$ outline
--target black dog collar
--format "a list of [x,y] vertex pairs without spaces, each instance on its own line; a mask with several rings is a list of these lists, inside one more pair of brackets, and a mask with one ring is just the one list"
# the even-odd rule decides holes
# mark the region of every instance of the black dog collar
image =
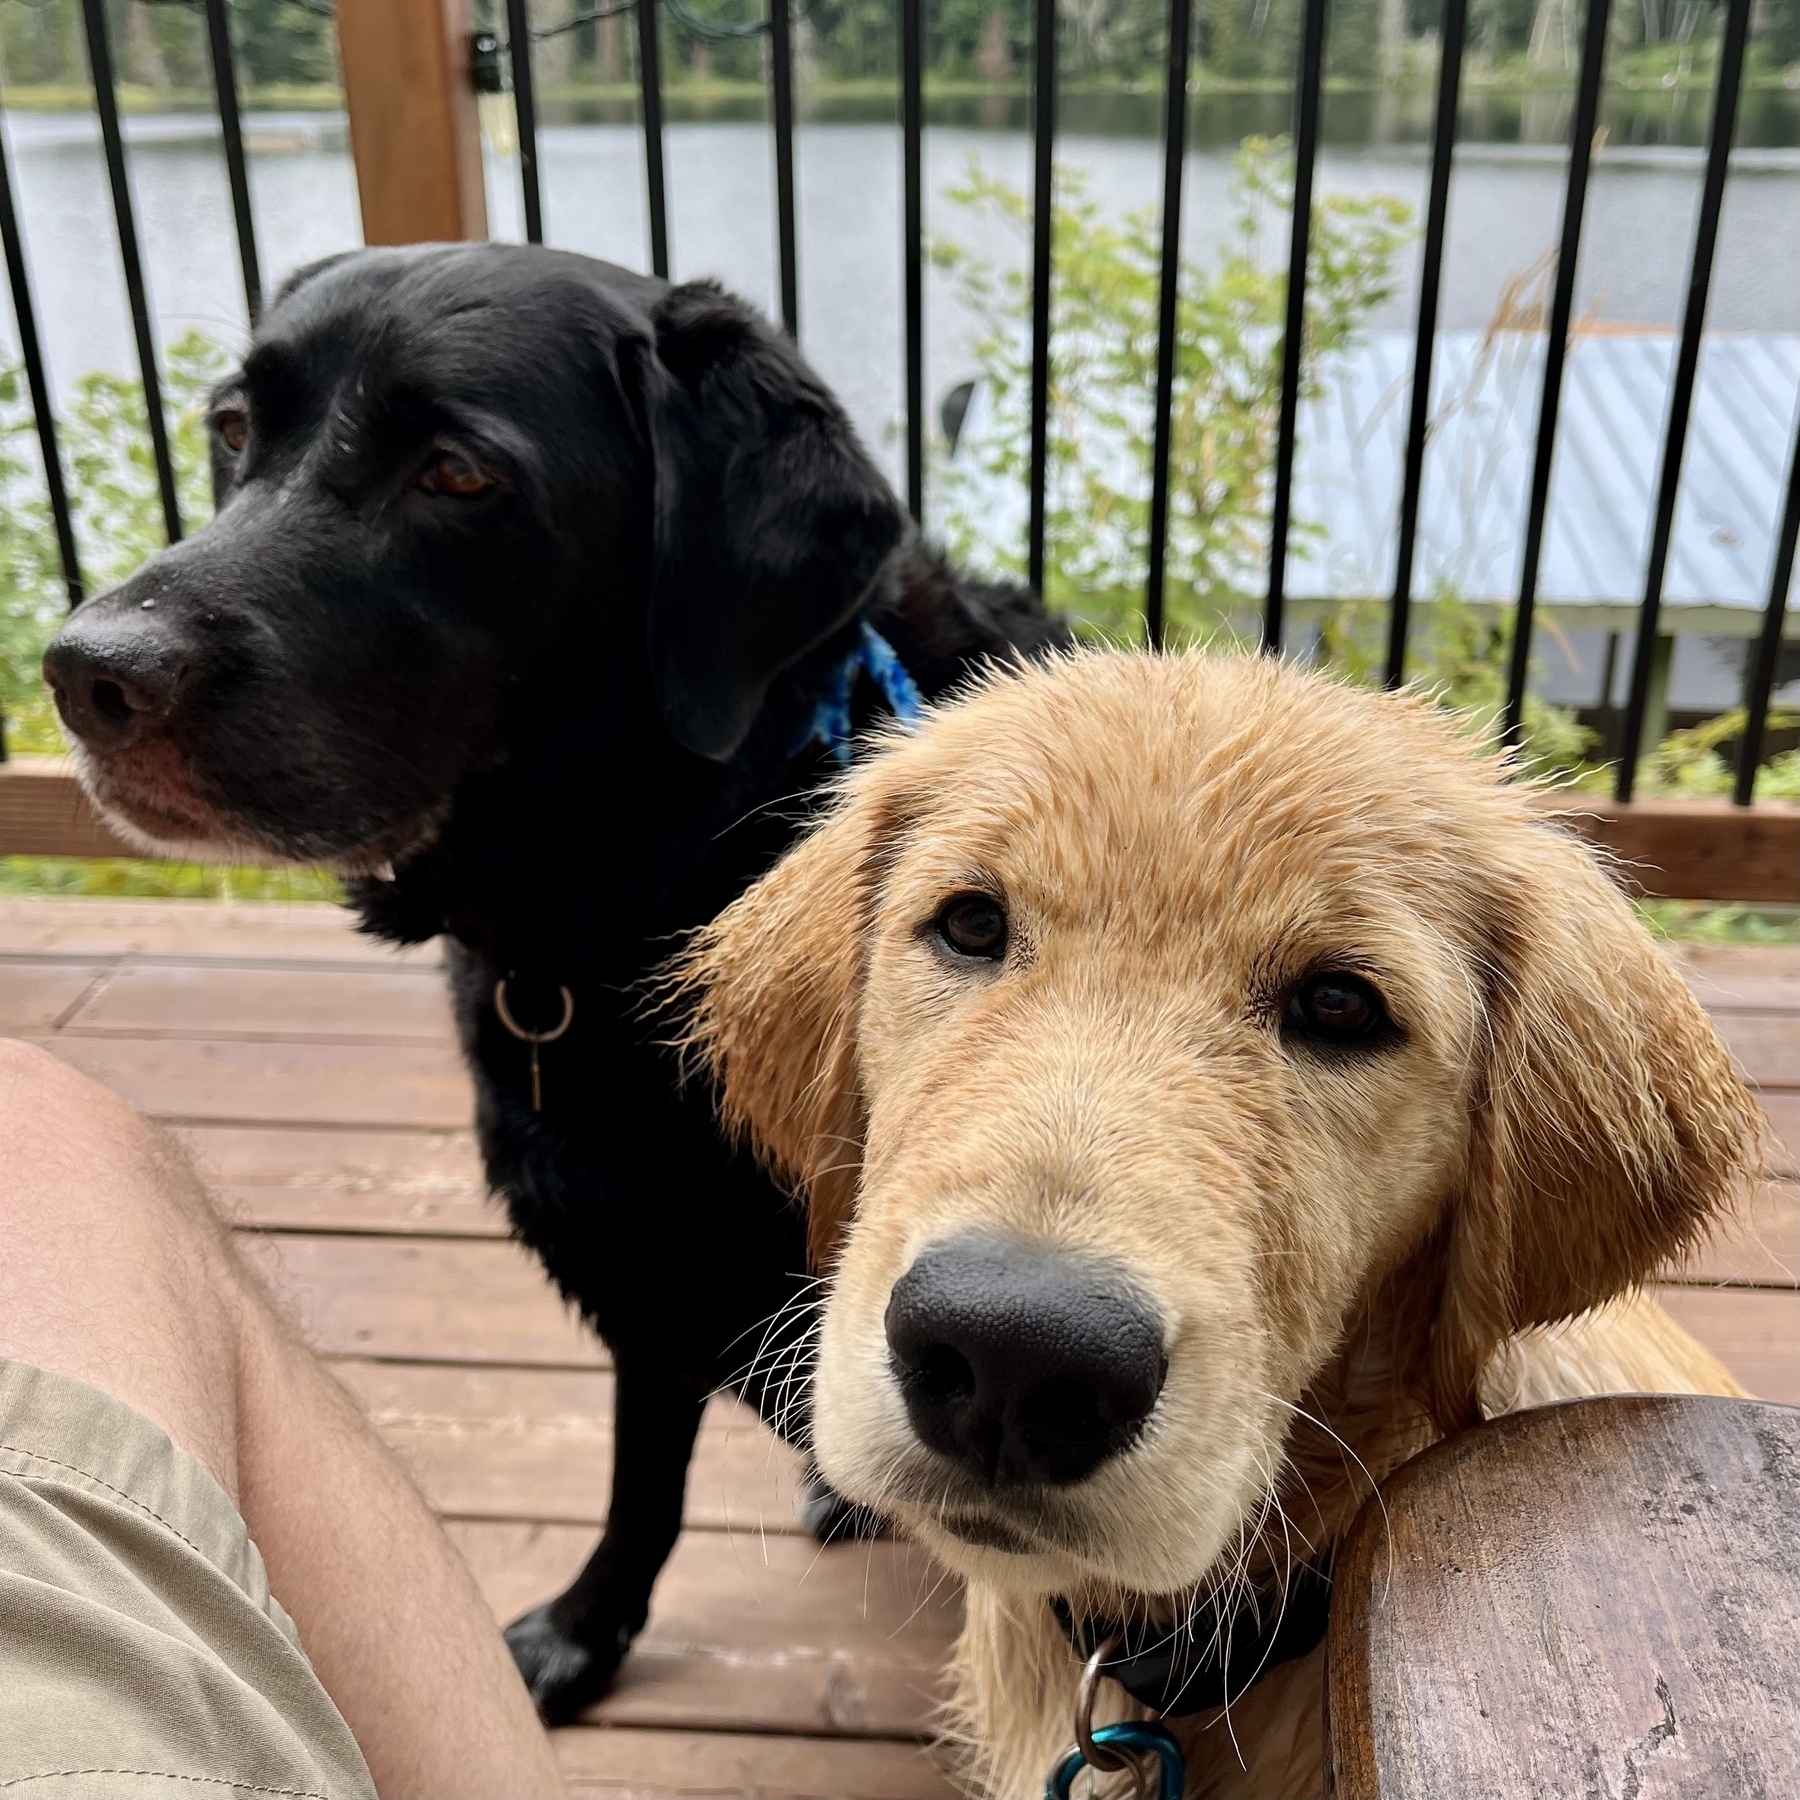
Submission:
[[1180,1629],[1149,1623],[1075,1618],[1066,1600],[1053,1598],[1051,1605],[1075,1652],[1085,1660],[1115,1635],[1121,1646],[1101,1666],[1102,1673],[1121,1684],[1134,1699],[1162,1717],[1180,1717],[1214,1709],[1240,1697],[1257,1679],[1275,1667],[1310,1653],[1324,1638],[1329,1614],[1331,1567],[1329,1557],[1323,1566],[1297,1565],[1286,1582],[1285,1595],[1259,1593],[1227,1615],[1218,1596],[1208,1600]]

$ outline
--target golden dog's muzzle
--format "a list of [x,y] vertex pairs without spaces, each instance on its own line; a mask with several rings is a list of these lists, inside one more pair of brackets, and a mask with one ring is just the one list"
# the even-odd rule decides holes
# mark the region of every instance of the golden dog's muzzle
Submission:
[[983,1488],[1063,1486],[1078,1482],[1133,1443],[1154,1409],[1169,1367],[1161,1318],[1118,1265],[1007,1234],[971,1230],[925,1249],[893,1286],[886,1309],[885,1330],[893,1368],[913,1432],[926,1447],[949,1459]]

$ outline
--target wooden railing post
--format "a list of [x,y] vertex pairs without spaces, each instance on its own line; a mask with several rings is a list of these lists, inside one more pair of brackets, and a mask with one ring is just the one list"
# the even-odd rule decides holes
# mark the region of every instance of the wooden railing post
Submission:
[[376,245],[486,238],[487,220],[476,96],[470,76],[470,39],[473,27],[470,0],[337,0],[338,37],[352,151],[358,182],[365,243]]

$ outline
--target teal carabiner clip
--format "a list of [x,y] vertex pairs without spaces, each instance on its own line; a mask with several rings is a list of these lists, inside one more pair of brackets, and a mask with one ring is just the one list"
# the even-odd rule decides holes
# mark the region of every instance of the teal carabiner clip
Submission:
[[[1147,1800],[1182,1800],[1186,1767],[1180,1746],[1166,1728],[1158,1724],[1138,1722],[1107,1725],[1091,1731],[1092,1746],[1140,1763],[1155,1755],[1159,1780],[1154,1790],[1145,1786],[1141,1778],[1136,1791]],[[1082,1770],[1093,1766],[1086,1751],[1079,1745],[1072,1748],[1053,1771],[1046,1786],[1046,1800],[1073,1800],[1073,1783]]]

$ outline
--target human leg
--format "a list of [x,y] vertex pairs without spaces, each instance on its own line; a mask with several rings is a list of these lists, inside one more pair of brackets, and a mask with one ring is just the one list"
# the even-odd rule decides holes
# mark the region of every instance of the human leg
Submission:
[[319,1677],[356,1736],[382,1796],[537,1795],[561,1792],[552,1752],[471,1577],[406,1476],[332,1377],[302,1346],[239,1261],[205,1194],[176,1149],[103,1089],[30,1047],[0,1041],[0,1355],[89,1383],[147,1416],[200,1461],[238,1507]]

